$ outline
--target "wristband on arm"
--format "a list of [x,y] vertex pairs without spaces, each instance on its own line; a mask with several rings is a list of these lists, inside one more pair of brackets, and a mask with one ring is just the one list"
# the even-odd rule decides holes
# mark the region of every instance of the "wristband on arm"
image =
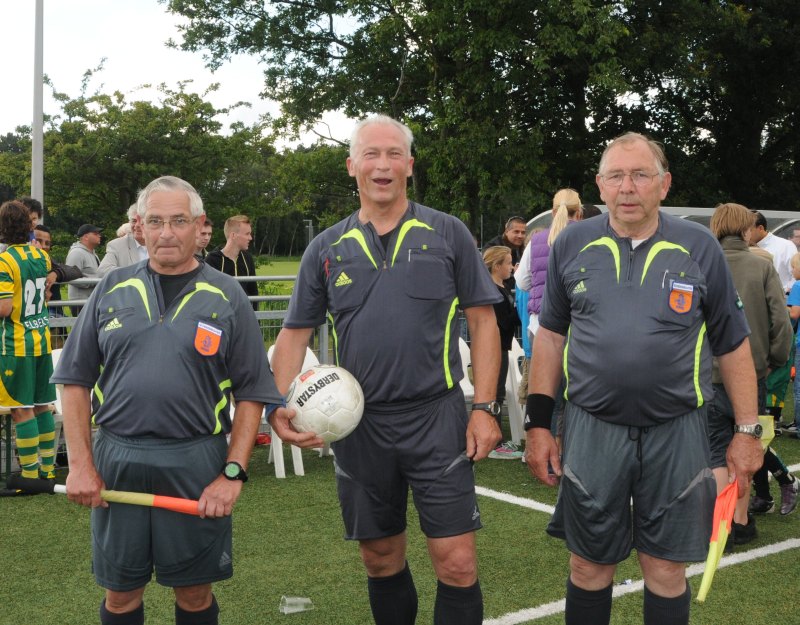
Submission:
[[533,428],[541,428],[549,430],[551,428],[552,416],[555,405],[555,399],[546,395],[545,394],[528,394],[526,405],[526,412],[524,422],[524,429],[527,431]]

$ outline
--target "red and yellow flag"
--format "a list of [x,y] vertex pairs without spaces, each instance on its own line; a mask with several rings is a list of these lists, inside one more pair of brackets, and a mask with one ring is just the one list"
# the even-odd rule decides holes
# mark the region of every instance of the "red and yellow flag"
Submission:
[[709,551],[697,599],[699,603],[704,601],[710,588],[714,575],[724,551],[725,545],[730,534],[734,511],[738,496],[738,481],[734,481],[725,488],[717,498],[714,511],[712,534],[709,547]]

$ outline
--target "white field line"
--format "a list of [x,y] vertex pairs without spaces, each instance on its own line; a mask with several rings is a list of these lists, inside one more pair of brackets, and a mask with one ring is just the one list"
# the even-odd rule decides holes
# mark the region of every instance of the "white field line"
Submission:
[[[800,471],[800,464],[793,464],[795,465],[791,465],[787,466],[788,469],[790,473],[794,473],[798,472],[799,469]],[[769,474],[769,479],[772,480],[773,478],[772,474]]]
[[[559,614],[564,611],[564,598],[553,602],[543,604],[535,608],[528,608],[483,621],[483,625],[518,625],[522,623],[528,623],[553,614]],[[779,543],[725,556],[719,562],[719,569],[763,558],[792,549],[800,549],[800,538],[791,538]],[[614,586],[614,596],[619,597],[644,590],[644,580],[638,580],[629,584]],[[692,577],[703,574],[706,564],[696,563],[686,568],[686,577]]]
[[[534,608],[530,608],[506,614],[497,618],[484,620],[482,625],[516,625],[533,621],[547,616],[564,612],[565,608],[565,600],[561,599]],[[795,538],[778,543],[739,553],[723,556],[719,564],[719,569],[776,554],[787,550],[800,548],[800,539]],[[534,500],[496,491],[476,485],[476,494],[553,515],[554,507]],[[613,590],[613,596],[617,597],[643,590],[644,584],[643,580],[638,580],[628,584],[615,586]],[[687,567],[686,577],[701,575],[704,571],[705,563],[697,563]],[[794,473],[800,470],[800,463],[788,467],[789,471]]]
[[476,485],[475,490],[478,495],[484,496],[538,511],[547,513],[552,515],[554,511],[554,507],[534,500],[517,496],[502,492],[497,491]]
[[[506,614],[494,619],[487,619],[483,621],[483,625],[517,625],[530,622],[551,615],[562,613],[565,608],[565,599]],[[719,564],[719,569],[770,556],[784,551],[800,548],[800,539],[792,538],[778,543],[723,557]],[[643,590],[644,584],[643,580],[638,580],[626,585],[615,585],[613,589],[613,596],[618,597]],[[702,575],[705,567],[704,563],[697,563],[687,567],[686,572],[687,577]]]
[[[508,503],[535,510],[553,515],[554,511],[554,507],[537,501],[532,499],[521,497],[507,493],[494,490],[476,485],[475,490],[478,495],[484,496]],[[788,466],[789,471],[793,473],[800,471],[800,464]],[[772,479],[771,473],[768,478]]]

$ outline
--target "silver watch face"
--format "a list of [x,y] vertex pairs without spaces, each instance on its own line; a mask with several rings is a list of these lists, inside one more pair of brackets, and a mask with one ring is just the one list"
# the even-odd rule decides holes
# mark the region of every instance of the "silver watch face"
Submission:
[[761,424],[753,424],[749,425],[739,425],[735,426],[735,432],[749,435],[755,438],[761,438],[763,432],[763,428]]
[[501,408],[500,404],[496,400],[491,402],[481,403],[476,403],[472,405],[472,410],[483,410],[487,412],[491,415],[495,417],[499,416],[501,413]]

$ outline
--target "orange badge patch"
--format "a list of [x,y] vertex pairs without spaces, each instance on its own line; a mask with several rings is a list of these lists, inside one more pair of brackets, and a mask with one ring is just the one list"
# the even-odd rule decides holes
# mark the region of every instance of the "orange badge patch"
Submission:
[[194,343],[196,350],[201,354],[205,356],[210,356],[215,355],[218,351],[222,334],[222,330],[202,322],[198,322]]
[[693,285],[689,284],[675,282],[672,285],[669,297],[669,307],[675,312],[679,314],[685,314],[691,310],[693,294]]

